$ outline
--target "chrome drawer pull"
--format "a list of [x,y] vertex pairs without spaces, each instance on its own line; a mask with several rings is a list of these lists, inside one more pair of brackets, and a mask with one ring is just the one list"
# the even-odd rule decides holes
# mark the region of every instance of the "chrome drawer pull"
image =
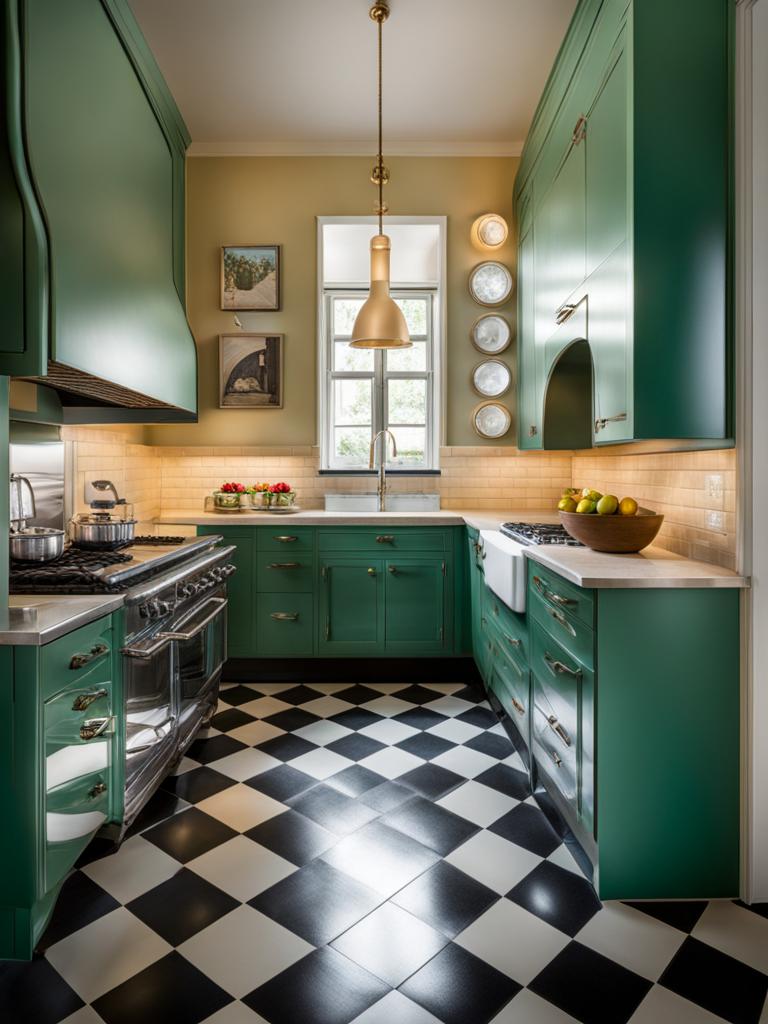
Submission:
[[571,747],[571,739],[566,731],[553,714],[547,717],[547,721],[550,727],[558,736],[566,747]]
[[81,694],[76,697],[72,705],[72,711],[84,711],[95,701],[100,698],[108,696],[108,689],[102,688],[90,693]]
[[394,543],[395,539],[394,535],[376,535],[376,542],[381,544],[386,543]]
[[510,637],[508,634],[504,633],[503,635],[506,641],[513,647],[519,649],[521,645],[521,641],[518,639]]
[[286,535],[278,535],[273,537],[273,539],[279,542],[283,543],[287,543],[294,542],[298,540],[298,536]]
[[80,738],[84,741],[89,741],[105,733],[112,721],[112,716],[108,717],[88,720],[83,723],[79,730]]
[[87,796],[91,799],[94,799],[101,795],[107,791],[107,785],[103,782],[99,782],[90,789]]
[[283,563],[271,563],[267,565],[267,569],[297,569],[302,567],[302,564],[298,562],[287,562]]
[[391,565],[387,567],[390,574],[395,575],[399,572],[396,566]]
[[570,606],[578,604],[575,600],[567,598],[549,589],[539,576],[533,575],[532,581],[543,596],[549,600],[561,606]]
[[571,624],[560,611],[548,608],[546,610],[550,616],[558,622],[574,639],[577,635],[576,631]]
[[517,713],[524,717],[525,714],[525,708],[516,698],[512,697],[511,700],[513,706]]
[[552,760],[557,767],[561,767],[563,763],[561,759],[554,750],[548,750],[549,754]]
[[555,659],[546,651],[543,656],[545,662],[548,668],[553,675],[563,674],[572,676],[574,678],[580,680],[582,677],[582,671],[572,669],[561,661]]
[[109,652],[109,648],[107,644],[101,642],[94,645],[88,654],[77,654],[73,655],[68,666],[72,670],[78,670],[104,654]]
[[599,418],[595,420],[595,433],[599,432],[601,429],[605,429],[608,423],[615,422],[622,422],[627,420],[627,413],[620,413],[612,416]]
[[297,621],[299,618],[299,612],[271,612],[271,618],[278,621]]
[[573,315],[577,308],[577,305],[567,303],[557,309],[555,313],[555,322],[558,326],[564,323]]

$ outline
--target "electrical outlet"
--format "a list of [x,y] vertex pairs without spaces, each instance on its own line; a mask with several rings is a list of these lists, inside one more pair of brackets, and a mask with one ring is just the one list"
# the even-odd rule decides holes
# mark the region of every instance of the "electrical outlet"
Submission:
[[725,533],[724,518],[724,512],[717,510],[709,510],[706,515],[706,528],[714,532]]
[[724,479],[722,474],[712,474],[706,476],[704,480],[704,486],[706,507],[712,509],[722,509],[724,506]]

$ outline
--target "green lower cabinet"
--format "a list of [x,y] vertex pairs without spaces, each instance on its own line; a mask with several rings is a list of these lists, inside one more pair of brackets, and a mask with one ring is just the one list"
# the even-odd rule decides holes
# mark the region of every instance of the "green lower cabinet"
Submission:
[[407,559],[387,560],[385,564],[384,594],[385,608],[385,647],[395,655],[400,649],[405,653],[441,653],[445,646],[445,618],[446,560],[439,558],[425,559]]
[[0,836],[0,959],[29,959],[47,923],[61,885],[70,869],[100,827],[121,817],[123,783],[115,717],[122,700],[119,653],[113,640],[122,630],[110,615],[41,647],[0,647],[0,800],[6,825]]
[[321,560],[320,571],[322,580],[320,594],[320,653],[356,654],[362,656],[379,653],[383,639],[384,626],[383,561],[372,559],[340,559]]
[[256,617],[256,649],[262,657],[310,656],[313,652],[314,628],[314,599],[312,594],[270,594],[257,594],[255,603]]

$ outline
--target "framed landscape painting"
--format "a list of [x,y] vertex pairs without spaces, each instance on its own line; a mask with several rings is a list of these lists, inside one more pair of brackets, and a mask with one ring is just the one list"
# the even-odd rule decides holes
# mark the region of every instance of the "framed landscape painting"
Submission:
[[280,245],[234,245],[221,247],[221,309],[226,310],[273,311],[280,309]]
[[237,332],[238,334],[219,335],[219,408],[249,408],[254,409],[283,408],[283,336]]

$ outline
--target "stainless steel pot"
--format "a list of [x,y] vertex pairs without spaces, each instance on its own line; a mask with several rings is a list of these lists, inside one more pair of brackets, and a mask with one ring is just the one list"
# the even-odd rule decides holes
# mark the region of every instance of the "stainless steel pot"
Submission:
[[44,562],[52,561],[60,556],[64,550],[65,534],[63,530],[41,527],[26,527],[10,534],[9,545],[11,559],[17,561]]
[[136,520],[114,518],[107,514],[94,513],[77,516],[70,521],[70,535],[73,545],[80,548],[103,549],[128,543],[134,539]]

